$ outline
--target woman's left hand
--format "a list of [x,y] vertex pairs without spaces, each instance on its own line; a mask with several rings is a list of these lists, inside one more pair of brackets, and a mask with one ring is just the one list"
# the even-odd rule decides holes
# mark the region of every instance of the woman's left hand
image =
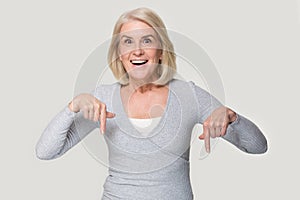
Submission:
[[227,107],[221,106],[213,111],[211,115],[204,121],[203,126],[203,132],[199,137],[199,139],[203,140],[204,138],[205,143],[205,147],[208,154],[210,151],[210,137],[212,138],[224,136],[226,132],[228,125],[236,120],[237,116],[235,112],[228,108]]

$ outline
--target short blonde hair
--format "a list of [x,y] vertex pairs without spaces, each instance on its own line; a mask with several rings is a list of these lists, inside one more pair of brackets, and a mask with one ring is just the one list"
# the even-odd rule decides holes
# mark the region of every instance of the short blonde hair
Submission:
[[161,43],[162,54],[162,58],[158,66],[157,72],[159,77],[155,84],[162,85],[166,84],[173,78],[176,71],[176,58],[173,45],[168,36],[166,28],[162,20],[155,12],[148,8],[139,8],[126,12],[120,16],[115,25],[112,38],[110,45],[107,60],[108,58],[108,63],[116,79],[123,85],[127,85],[129,81],[128,75],[119,57],[119,34],[124,23],[125,23],[131,20],[137,20],[143,22],[147,24],[154,29],[158,36]]

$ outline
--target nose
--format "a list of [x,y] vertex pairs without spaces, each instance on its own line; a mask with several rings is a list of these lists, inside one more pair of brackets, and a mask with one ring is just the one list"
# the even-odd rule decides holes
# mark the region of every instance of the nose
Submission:
[[133,54],[136,56],[140,56],[144,54],[144,51],[139,45],[137,46],[136,47],[133,51]]

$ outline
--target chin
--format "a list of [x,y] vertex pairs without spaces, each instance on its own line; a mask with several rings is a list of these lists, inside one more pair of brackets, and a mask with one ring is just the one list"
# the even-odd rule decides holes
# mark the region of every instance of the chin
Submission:
[[154,79],[150,77],[153,77],[155,72],[155,68],[152,68],[152,69],[146,66],[141,66],[143,67],[135,67],[130,70],[129,75],[130,79],[138,81],[142,81],[151,80]]
[[140,74],[133,74],[135,75],[131,74],[130,77],[131,80],[138,81],[145,81],[149,80],[149,76]]

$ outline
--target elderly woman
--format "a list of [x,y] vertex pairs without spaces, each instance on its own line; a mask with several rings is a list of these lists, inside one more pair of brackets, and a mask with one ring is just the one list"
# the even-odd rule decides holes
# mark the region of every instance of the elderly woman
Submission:
[[93,130],[100,127],[109,150],[109,175],[105,181],[102,199],[129,199],[192,200],[193,196],[189,174],[190,165],[189,160],[190,143],[192,130],[195,124],[199,123],[203,124],[203,132],[198,139],[204,139],[207,152],[210,152],[210,138],[220,137],[228,141],[244,152],[257,154],[266,152],[267,148],[266,139],[256,125],[244,117],[224,106],[207,92],[193,83],[175,79],[176,67],[175,56],[173,46],[169,38],[164,24],[158,15],[146,8],[140,8],[125,13],[119,18],[115,26],[108,56],[109,65],[118,82],[108,85],[97,86],[92,92],[78,95],[60,112],[54,117],[45,130],[37,144],[36,149],[37,157],[41,159],[53,159],[62,155],[76,144]]

